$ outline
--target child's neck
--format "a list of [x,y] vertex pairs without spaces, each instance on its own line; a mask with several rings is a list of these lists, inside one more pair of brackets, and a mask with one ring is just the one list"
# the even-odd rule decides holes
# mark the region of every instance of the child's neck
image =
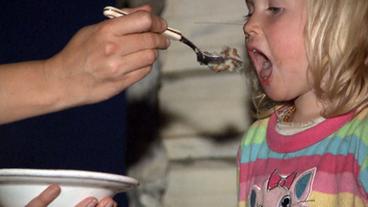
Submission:
[[291,117],[291,122],[307,122],[317,118],[321,116],[322,106],[321,104],[316,97],[314,93],[310,91],[302,96],[298,97],[294,102],[296,110],[295,111]]

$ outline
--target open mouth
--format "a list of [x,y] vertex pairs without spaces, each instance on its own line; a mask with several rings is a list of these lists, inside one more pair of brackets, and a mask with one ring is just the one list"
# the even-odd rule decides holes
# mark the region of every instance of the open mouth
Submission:
[[268,57],[265,54],[258,50],[253,48],[254,49],[249,49],[248,52],[249,55],[258,72],[261,82],[265,84],[269,83],[270,78],[272,74],[272,68],[273,70],[272,63]]

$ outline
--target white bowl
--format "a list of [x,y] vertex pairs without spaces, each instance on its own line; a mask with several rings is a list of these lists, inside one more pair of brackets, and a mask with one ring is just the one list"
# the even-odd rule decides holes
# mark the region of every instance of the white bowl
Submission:
[[98,200],[107,196],[112,196],[119,192],[125,192],[137,186],[138,182],[136,179],[129,177],[118,175],[105,173],[73,170],[52,170],[30,169],[0,169],[0,206],[11,207],[23,207],[31,200],[44,190],[49,184],[59,184],[61,188],[61,194],[48,206],[53,207],[73,207],[83,199],[94,195]]

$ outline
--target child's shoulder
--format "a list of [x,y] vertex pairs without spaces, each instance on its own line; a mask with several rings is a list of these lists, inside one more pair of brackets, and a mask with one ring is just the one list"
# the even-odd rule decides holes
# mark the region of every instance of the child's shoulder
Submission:
[[354,118],[348,123],[349,127],[353,128],[354,129],[359,129],[364,131],[368,133],[368,108],[364,108],[364,109],[355,114]]
[[347,136],[348,135],[353,135],[359,137],[367,142],[368,142],[368,108],[366,108],[356,113],[352,120],[339,130],[339,134]]
[[259,119],[252,123],[248,130],[253,130],[258,129],[256,130],[262,129],[266,129],[268,125],[270,117],[265,118]]
[[254,122],[246,131],[246,132],[243,137],[243,142],[245,141],[249,142],[252,140],[258,140],[255,142],[262,142],[266,134],[269,118],[263,118],[265,119],[260,119]]

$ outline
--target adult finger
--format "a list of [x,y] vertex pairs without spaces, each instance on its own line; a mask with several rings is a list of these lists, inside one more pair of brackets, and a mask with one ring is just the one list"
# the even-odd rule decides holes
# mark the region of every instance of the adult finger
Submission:
[[61,190],[59,186],[55,184],[48,186],[47,188],[36,197],[29,202],[26,206],[27,207],[45,207],[48,205],[60,194]]
[[125,55],[133,53],[141,50],[152,49],[165,49],[169,47],[170,45],[170,40],[166,37],[162,35],[155,33],[142,33],[138,34],[132,34],[120,37],[112,43],[112,42],[107,45],[105,50],[106,54],[118,54]]
[[96,198],[92,197],[89,197],[85,199],[78,203],[75,207],[93,207],[97,206],[98,202]]
[[146,4],[138,7],[132,8],[124,8],[120,9],[122,10],[128,13],[128,14],[139,11],[143,11],[150,12],[152,11],[152,7],[150,5]]
[[147,67],[140,68],[126,74],[118,79],[116,79],[114,83],[116,85],[113,87],[117,88],[120,88],[120,90],[123,90],[141,80],[150,72],[152,68],[151,66],[147,66]]
[[113,79],[119,79],[123,76],[131,72],[145,67],[150,66],[155,62],[158,56],[158,50],[149,49],[147,50],[142,50],[128,55],[122,56],[124,57],[114,56],[110,61],[115,63],[114,67],[110,68],[107,74],[109,74],[110,73]]
[[134,33],[138,33],[150,31],[152,32],[161,33],[167,29],[167,24],[165,20],[151,13],[144,11],[138,11],[131,14],[125,16],[119,17],[103,22],[103,29],[106,28],[106,30],[111,32],[116,35],[124,35]]
[[117,207],[117,203],[110,197],[106,197],[108,198],[104,198],[98,203],[97,207]]
[[126,74],[125,75],[123,78],[127,85],[131,85],[135,83],[136,82],[140,81],[142,79],[151,72],[152,68],[152,67],[150,64],[149,66],[143,67],[130,72]]

